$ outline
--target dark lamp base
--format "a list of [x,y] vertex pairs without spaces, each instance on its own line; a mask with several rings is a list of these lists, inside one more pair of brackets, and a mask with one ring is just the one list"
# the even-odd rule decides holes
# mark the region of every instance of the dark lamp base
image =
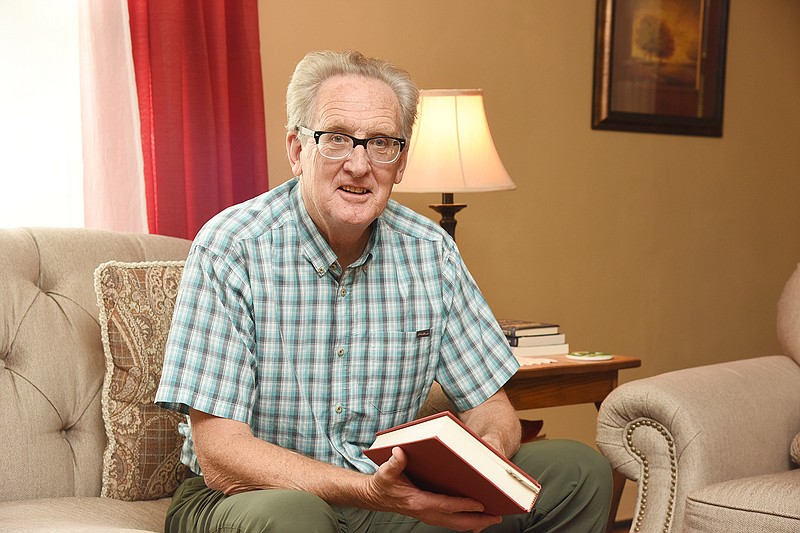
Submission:
[[428,206],[441,215],[440,225],[455,241],[455,231],[456,223],[455,214],[467,206],[467,204],[459,204],[453,203],[453,193],[442,193],[442,203],[438,204],[431,204]]

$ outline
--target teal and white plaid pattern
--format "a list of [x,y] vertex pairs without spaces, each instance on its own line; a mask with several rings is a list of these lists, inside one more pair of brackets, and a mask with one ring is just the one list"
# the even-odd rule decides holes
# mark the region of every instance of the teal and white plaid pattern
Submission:
[[[412,419],[425,399],[433,380],[437,380],[460,411],[475,407],[498,390],[519,367],[495,320],[452,242],[433,222],[392,201],[378,220],[367,251],[342,273],[334,254],[304,210],[296,178],[248,202],[231,208],[213,219],[196,238],[185,269],[173,319],[157,401],[162,406],[188,413],[188,407],[249,424],[256,437],[317,459],[370,473],[376,468],[361,452],[373,442],[375,432]],[[183,429],[187,437],[183,459],[194,471],[200,473],[188,428]]]

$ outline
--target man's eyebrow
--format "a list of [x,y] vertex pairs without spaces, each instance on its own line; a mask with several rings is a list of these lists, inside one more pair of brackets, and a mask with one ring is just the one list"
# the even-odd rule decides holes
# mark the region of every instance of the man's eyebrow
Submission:
[[[328,131],[346,133],[355,136],[354,129],[339,122],[335,122],[323,125],[320,131]],[[364,138],[385,137],[400,137],[399,133],[396,134],[381,128],[382,129],[371,130],[366,134]]]

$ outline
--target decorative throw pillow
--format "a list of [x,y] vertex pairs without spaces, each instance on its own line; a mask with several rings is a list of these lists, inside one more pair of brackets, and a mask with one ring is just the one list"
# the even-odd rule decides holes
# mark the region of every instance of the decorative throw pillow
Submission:
[[790,453],[793,460],[796,465],[800,466],[800,432],[794,438],[792,442],[791,447]]
[[176,428],[185,416],[163,409],[153,403],[160,379],[166,342],[184,262],[161,262],[131,263],[109,262],[99,266],[95,272],[95,284],[100,310],[99,315],[106,365],[102,397],[102,411],[108,442],[104,455],[101,496],[128,501],[157,499],[170,496],[185,477],[186,469],[180,462],[180,451],[184,440]]

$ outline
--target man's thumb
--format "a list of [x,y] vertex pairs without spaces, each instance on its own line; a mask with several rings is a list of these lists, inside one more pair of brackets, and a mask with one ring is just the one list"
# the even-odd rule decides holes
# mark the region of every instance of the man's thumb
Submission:
[[407,465],[407,458],[405,454],[402,449],[398,447],[394,447],[391,451],[391,456],[387,462],[387,466],[390,471],[395,474],[399,475],[404,470]]

